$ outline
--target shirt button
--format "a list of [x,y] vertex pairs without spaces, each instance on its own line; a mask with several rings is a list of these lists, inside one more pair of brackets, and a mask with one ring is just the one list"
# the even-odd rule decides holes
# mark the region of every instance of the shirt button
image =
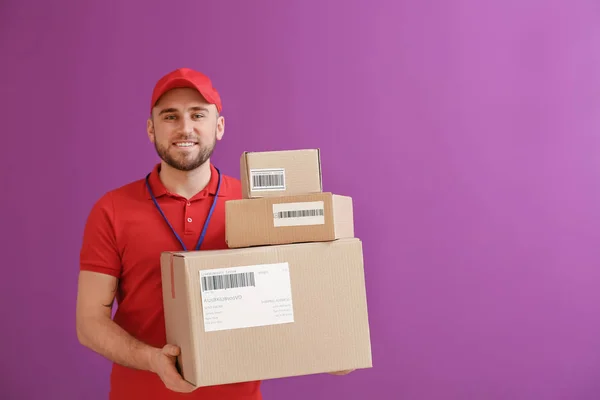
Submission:
[[188,218],[187,220],[190,224],[192,222],[192,218]]
[[191,206],[191,202],[187,202],[187,206]]

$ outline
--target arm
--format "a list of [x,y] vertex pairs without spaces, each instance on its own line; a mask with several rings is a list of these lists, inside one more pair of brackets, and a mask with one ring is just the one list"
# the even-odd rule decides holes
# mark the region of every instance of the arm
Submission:
[[176,357],[180,351],[177,346],[167,345],[162,349],[153,347],[140,342],[125,331],[111,319],[111,311],[118,282],[117,278],[109,275],[87,271],[81,271],[79,276],[76,315],[76,326],[78,338],[81,344],[110,360],[126,367],[154,372],[159,376],[167,388],[179,392],[191,392],[196,388],[182,379],[175,367]]
[[175,367],[176,359],[180,351],[179,347],[168,344],[161,349],[150,346],[136,339],[112,320],[111,313],[121,273],[121,261],[115,225],[115,212],[111,198],[107,195],[94,205],[85,226],[80,259],[80,268],[76,308],[76,331],[80,343],[98,354],[117,364],[134,369],[149,371],[157,374],[168,389],[179,392],[190,392],[196,388],[183,379]]
[[112,321],[111,312],[118,281],[115,277],[108,275],[87,271],[81,271],[79,276],[76,315],[76,326],[78,338],[81,344],[110,360],[124,366],[141,370],[152,370],[151,361],[151,355],[156,349],[137,340]]

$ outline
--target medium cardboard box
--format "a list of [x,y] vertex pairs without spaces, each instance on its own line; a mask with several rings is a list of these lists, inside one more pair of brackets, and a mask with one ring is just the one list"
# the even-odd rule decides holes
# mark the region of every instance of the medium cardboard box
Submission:
[[302,194],[301,195],[255,199],[231,200],[225,202],[226,230],[226,242],[230,248],[309,242],[330,241],[343,238],[354,238],[353,206],[351,197],[328,193]]
[[320,149],[304,149],[300,150],[269,151],[265,152],[244,152],[240,159],[240,175],[242,187],[242,195],[243,199],[271,197],[307,193],[315,193],[322,192],[322,179],[320,153]]
[[354,238],[334,241],[234,249],[162,253],[161,265],[167,341],[181,347],[178,363],[184,379],[198,387],[314,374],[372,367],[371,347],[364,274],[362,244],[359,239]]

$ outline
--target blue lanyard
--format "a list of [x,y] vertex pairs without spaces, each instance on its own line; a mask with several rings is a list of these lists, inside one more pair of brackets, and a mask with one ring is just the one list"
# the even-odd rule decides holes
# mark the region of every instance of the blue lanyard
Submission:
[[[195,250],[199,250],[203,242],[208,226],[217,202],[219,194],[221,182],[221,174],[219,169],[215,168],[218,173],[218,184],[215,196],[205,223],[197,244]],[[173,228],[166,217],[158,203],[150,187],[149,183],[149,179],[150,173],[146,177],[146,185],[149,192],[156,207],[164,219],[179,242],[184,250],[187,251],[187,249],[180,237]]]

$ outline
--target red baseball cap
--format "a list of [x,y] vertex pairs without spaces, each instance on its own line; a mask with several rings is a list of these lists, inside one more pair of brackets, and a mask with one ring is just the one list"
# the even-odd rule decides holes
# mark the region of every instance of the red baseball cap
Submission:
[[162,77],[155,85],[152,95],[150,113],[162,95],[169,90],[176,88],[192,88],[198,90],[208,103],[216,105],[218,111],[222,112],[222,106],[220,97],[218,93],[207,76],[197,71],[187,68],[180,68]]

